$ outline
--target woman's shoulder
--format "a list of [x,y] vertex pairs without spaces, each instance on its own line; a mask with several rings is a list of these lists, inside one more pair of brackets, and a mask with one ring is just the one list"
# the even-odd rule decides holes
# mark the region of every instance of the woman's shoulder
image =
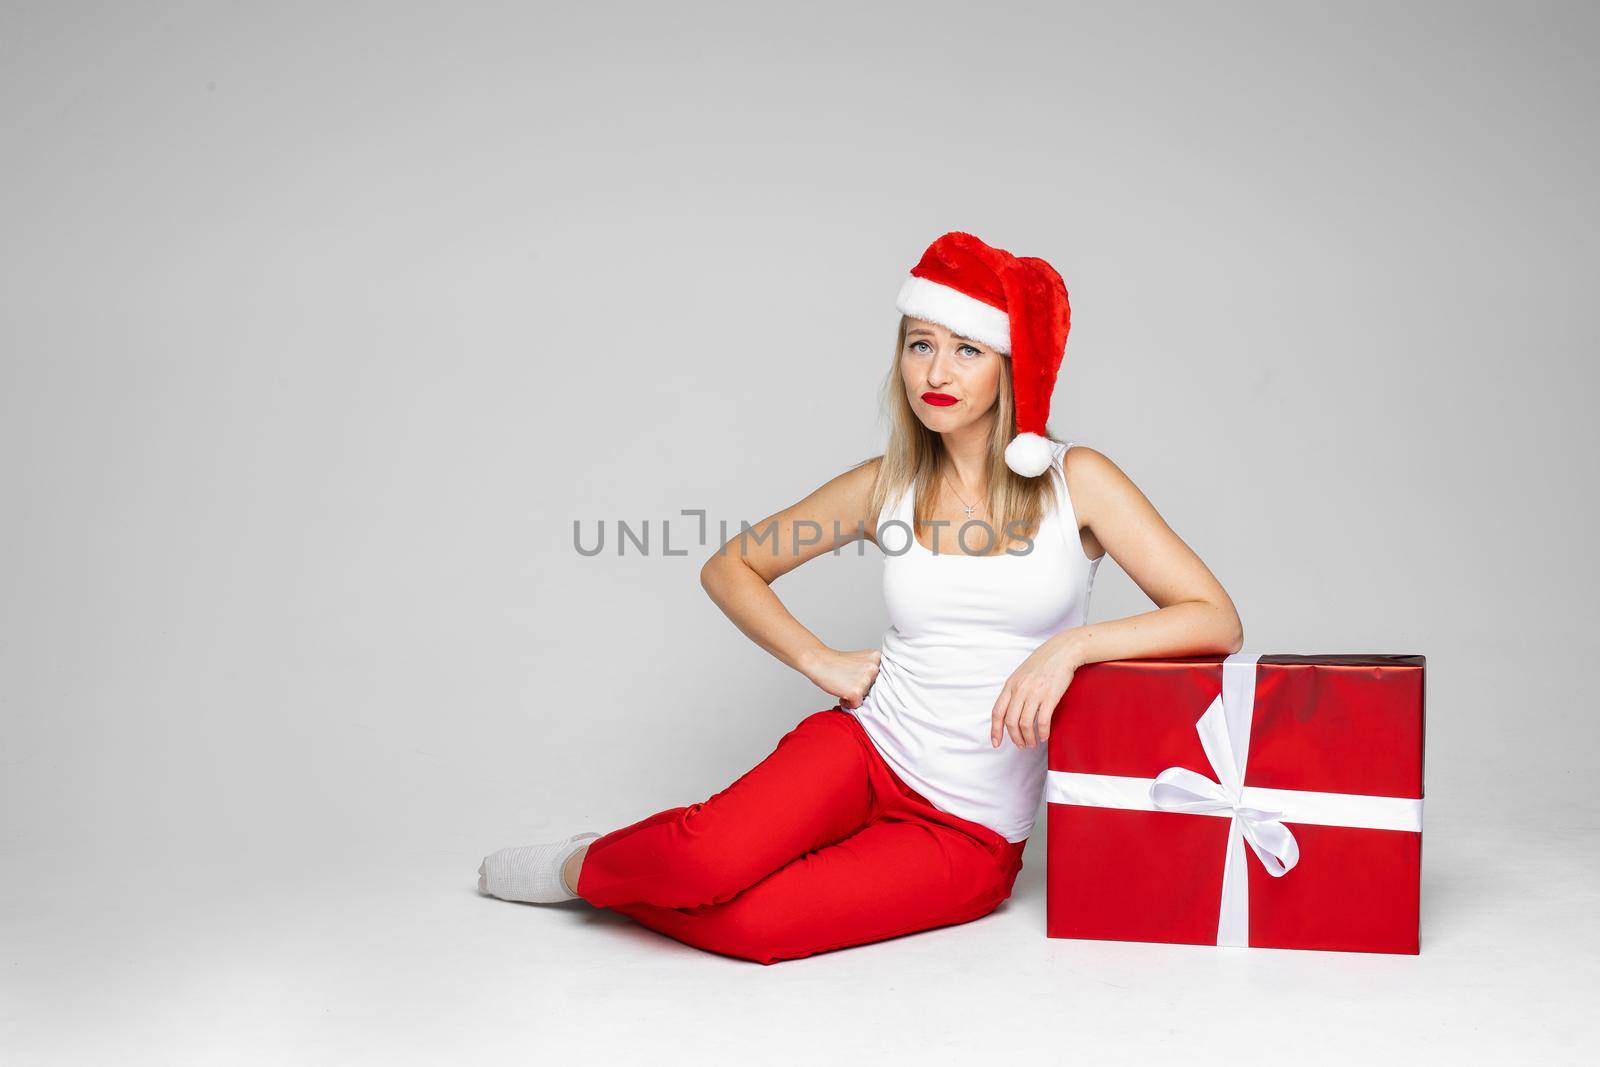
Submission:
[[1082,443],[1070,442],[1068,447],[1063,447],[1061,467],[1067,490],[1079,518],[1088,521],[1103,506],[1115,507],[1139,492],[1125,472],[1101,450]]
[[834,483],[864,506],[872,495],[880,479],[884,456],[879,454],[853,464],[835,478]]
[[864,523],[863,531],[866,541],[876,544],[876,529],[891,505],[887,500],[879,507],[877,516],[870,514],[872,500],[881,476],[884,456],[880,454],[861,461],[849,468],[837,478],[853,499],[852,518]]
[[1078,473],[1088,471],[1092,477],[1095,472],[1103,472],[1108,468],[1114,469],[1115,465],[1104,453],[1093,447],[1075,440],[1055,442],[1056,460],[1070,478]]
[[881,468],[884,458],[884,454],[879,454],[853,464],[845,473],[866,472],[869,477],[876,477],[877,473]]
[[1100,465],[1110,461],[1093,447],[1073,439],[1053,442],[1056,470],[1075,506],[1079,497],[1088,495],[1092,490],[1092,485],[1100,476]]
[[853,464],[837,477],[839,481],[859,494],[870,495],[880,476],[884,457],[880,454]]

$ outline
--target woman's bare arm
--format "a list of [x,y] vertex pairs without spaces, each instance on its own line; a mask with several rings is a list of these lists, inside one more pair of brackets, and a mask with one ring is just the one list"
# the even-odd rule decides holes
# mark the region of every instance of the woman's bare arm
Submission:
[[1078,446],[1067,452],[1068,486],[1081,521],[1131,579],[1159,607],[1155,610],[1066,632],[1080,664],[1126,658],[1160,658],[1239,651],[1243,642],[1242,623],[1232,600],[1209,568],[1166,522],[1142,492],[1112,460],[1092,448]]
[[1050,718],[1078,668],[1088,663],[1127,658],[1162,658],[1239,651],[1243,646],[1243,627],[1233,602],[1209,568],[1167,524],[1147,498],[1117,465],[1095,449],[1080,445],[1066,452],[1067,484],[1079,522],[1159,608],[1142,614],[1066,629],[1041,645],[1013,674],[999,694],[992,713],[991,743],[997,747],[1005,734],[1021,748],[1048,740]]
[[860,539],[874,540],[873,522],[867,516],[871,490],[880,461],[878,457],[837,476],[800,501],[764,519],[729,539],[701,568],[701,583],[714,602],[752,641],[850,707],[857,707],[877,674],[878,651],[839,652],[828,647],[788,611],[771,587],[773,581],[809,560]]

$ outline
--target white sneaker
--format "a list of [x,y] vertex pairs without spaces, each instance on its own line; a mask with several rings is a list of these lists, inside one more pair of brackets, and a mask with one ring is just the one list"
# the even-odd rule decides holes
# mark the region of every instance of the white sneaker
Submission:
[[576,894],[569,892],[561,876],[562,868],[571,855],[587,842],[603,835],[591,832],[581,832],[573,835],[562,841],[506,848],[487,856],[479,868],[478,890],[481,894],[509,901],[540,903],[552,903],[578,899]]

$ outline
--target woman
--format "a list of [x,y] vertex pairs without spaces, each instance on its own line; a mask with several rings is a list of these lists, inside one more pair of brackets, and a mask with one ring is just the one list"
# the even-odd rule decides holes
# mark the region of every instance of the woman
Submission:
[[[481,893],[535,903],[583,898],[700,949],[768,963],[977,919],[1010,896],[1042,793],[1050,717],[1080,665],[1103,660],[1230,652],[1242,649],[1242,624],[1224,588],[1118,467],[1100,452],[1049,439],[1045,423],[1071,320],[1066,288],[1050,264],[991,247],[969,233],[951,232],[937,238],[905,279],[896,302],[902,315],[887,395],[893,426],[885,453],[854,467],[720,548],[700,573],[708,594],[745,634],[839,702],[803,718],[758,765],[705,801],[666,810],[607,834],[580,833],[558,842],[499,850],[479,866]],[[864,536],[885,551],[884,593],[892,624],[879,650],[831,650],[788,612],[769,586],[782,573]],[[1112,622],[1089,625],[1085,614],[1095,572],[1108,552],[1160,608]]]

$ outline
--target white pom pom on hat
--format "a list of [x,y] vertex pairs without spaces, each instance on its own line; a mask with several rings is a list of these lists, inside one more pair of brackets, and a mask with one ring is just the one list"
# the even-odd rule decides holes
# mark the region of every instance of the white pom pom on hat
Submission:
[[1005,450],[1005,459],[1008,467],[1017,473],[1026,477],[1034,477],[1041,474],[1051,466],[1053,453],[1050,441],[1045,437],[1029,432],[1016,434]]
[[1050,468],[1053,452],[1046,434],[1050,403],[1070,327],[1070,304],[1063,280],[1049,263],[1037,257],[1019,257],[988,244],[970,233],[953,231],[936,238],[910,272],[897,294],[896,307],[902,314],[936,323],[1011,357],[1016,433],[1004,452],[1008,467],[1023,477],[1036,477]]

